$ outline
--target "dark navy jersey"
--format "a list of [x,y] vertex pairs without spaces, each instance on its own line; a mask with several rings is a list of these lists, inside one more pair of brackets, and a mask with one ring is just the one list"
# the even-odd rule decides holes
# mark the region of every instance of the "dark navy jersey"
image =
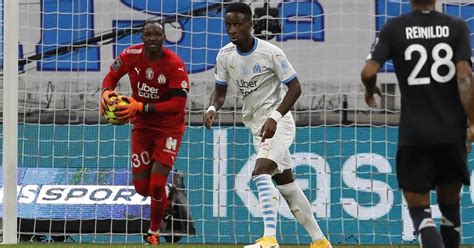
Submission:
[[368,59],[383,65],[386,60],[392,59],[401,94],[401,111],[399,133],[399,145],[416,145],[454,143],[464,142],[465,138],[467,119],[458,92],[455,64],[460,61],[471,61],[470,35],[465,21],[434,11],[421,11],[417,10],[390,20],[384,26],[374,44]]

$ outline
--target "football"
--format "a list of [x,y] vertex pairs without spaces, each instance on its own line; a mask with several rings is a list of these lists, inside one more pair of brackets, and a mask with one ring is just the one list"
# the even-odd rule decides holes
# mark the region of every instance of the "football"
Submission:
[[127,98],[123,97],[119,95],[120,96],[114,96],[110,97],[110,99],[113,103],[112,105],[108,106],[108,110],[105,111],[105,115],[104,115],[106,119],[110,124],[117,125],[121,125],[125,123],[124,121],[118,120],[116,115],[115,112],[115,106],[121,106],[129,104]]

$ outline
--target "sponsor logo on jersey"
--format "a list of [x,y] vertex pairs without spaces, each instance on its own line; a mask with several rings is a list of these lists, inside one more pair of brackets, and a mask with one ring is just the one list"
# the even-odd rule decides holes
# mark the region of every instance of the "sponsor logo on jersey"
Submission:
[[254,74],[261,73],[262,71],[262,66],[261,68],[260,63],[259,65],[258,63],[254,65],[253,68],[253,72]]
[[159,73],[161,74],[159,75],[157,80],[158,84],[166,84],[167,79],[166,78],[163,73]]
[[152,80],[154,76],[154,72],[152,68],[147,68],[145,72],[146,77],[148,80]]
[[240,80],[236,80],[236,83],[244,98],[250,94],[256,90],[257,90],[257,82],[256,80],[252,81],[246,81],[242,79]]
[[162,150],[165,152],[170,153],[174,155],[176,154],[177,143],[177,139],[176,139],[172,137],[168,137],[166,140],[165,149]]
[[182,66],[180,67],[178,67],[178,71],[183,71],[184,73],[184,67]]
[[139,73],[141,69],[140,69],[136,67],[134,67],[134,71],[135,70],[137,75],[139,75]]
[[122,60],[121,62],[120,58],[117,58],[112,65],[111,67],[116,73],[119,70],[122,64]]
[[150,86],[145,83],[138,82],[137,88],[138,90],[138,95],[143,98],[150,99],[158,99],[160,98],[158,94],[159,90],[159,88]]
[[167,149],[175,151],[176,149],[177,143],[177,139],[171,138],[173,137],[168,137],[166,141],[166,145],[165,145]]

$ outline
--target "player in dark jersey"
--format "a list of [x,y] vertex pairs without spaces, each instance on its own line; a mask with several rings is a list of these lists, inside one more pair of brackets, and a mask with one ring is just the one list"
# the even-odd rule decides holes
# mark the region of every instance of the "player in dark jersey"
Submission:
[[[459,247],[460,237],[460,192],[462,184],[469,185],[469,174],[467,166],[466,151],[470,149],[474,127],[474,100],[474,88],[472,84],[470,36],[466,23],[462,20],[448,16],[435,10],[435,0],[411,0],[413,11],[405,15],[392,19],[385,24],[374,44],[366,64],[361,73],[361,79],[366,88],[365,101],[370,107],[376,107],[374,94],[382,95],[376,84],[376,74],[387,59],[392,59],[401,93],[401,110],[397,159],[397,178],[399,186],[403,191],[416,232],[423,247],[437,248],[442,247]],[[437,230],[431,216],[429,192],[436,188],[438,203],[442,214],[441,235]],[[466,128],[469,119],[470,128]]]
[[187,93],[189,89],[189,82],[185,65],[181,58],[169,49],[163,47],[165,36],[163,26],[158,22],[152,21],[146,23],[143,28],[142,38],[143,44],[131,46],[124,50],[111,66],[109,72],[103,80],[103,89],[101,103],[101,113],[111,104],[110,97],[118,94],[114,91],[120,78],[128,73],[133,93],[132,97],[127,97],[131,104],[124,106],[116,106],[116,114],[121,121],[133,121],[132,141],[132,165],[133,181],[136,192],[142,195],[151,197],[150,214],[150,227],[146,240],[148,244],[159,245],[159,233],[161,221],[168,204],[168,200],[165,187],[168,175],[175,161],[185,129],[185,110]]

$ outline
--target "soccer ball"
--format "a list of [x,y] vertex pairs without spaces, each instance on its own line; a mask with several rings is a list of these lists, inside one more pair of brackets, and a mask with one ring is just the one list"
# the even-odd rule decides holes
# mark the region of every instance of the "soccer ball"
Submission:
[[126,97],[120,96],[114,96],[110,97],[110,99],[113,103],[113,104],[108,106],[108,110],[105,111],[105,115],[104,115],[106,119],[110,124],[117,125],[121,125],[125,124],[125,122],[121,120],[118,120],[116,115],[114,111],[115,111],[115,106],[122,106],[130,104]]

